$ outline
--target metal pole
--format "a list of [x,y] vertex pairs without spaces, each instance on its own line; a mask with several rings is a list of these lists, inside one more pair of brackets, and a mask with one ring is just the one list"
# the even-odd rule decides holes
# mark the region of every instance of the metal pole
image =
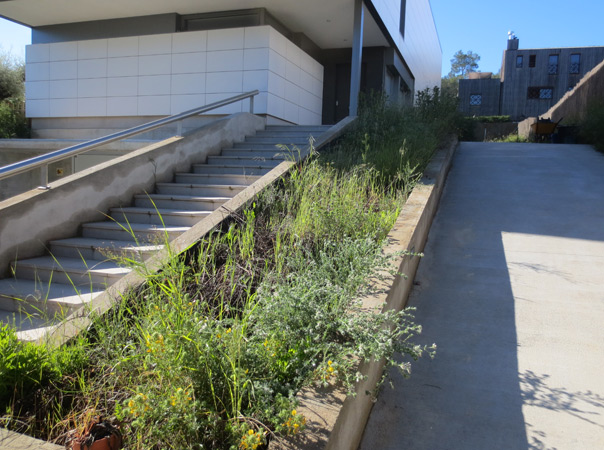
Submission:
[[354,11],[354,21],[353,36],[352,51],[351,74],[351,85],[350,90],[349,113],[350,116],[356,116],[358,111],[358,99],[360,91],[362,58],[363,34],[364,11],[363,8],[363,0],[355,0]]
[[177,122],[177,131],[176,136],[181,137],[182,135],[182,126],[183,128],[182,120],[181,120]]
[[38,189],[45,190],[49,189],[48,180],[48,166],[47,164],[40,166],[41,172],[41,184],[38,188]]
[[249,110],[250,114],[254,114],[254,96],[250,96],[249,99],[250,103],[249,108],[250,108]]

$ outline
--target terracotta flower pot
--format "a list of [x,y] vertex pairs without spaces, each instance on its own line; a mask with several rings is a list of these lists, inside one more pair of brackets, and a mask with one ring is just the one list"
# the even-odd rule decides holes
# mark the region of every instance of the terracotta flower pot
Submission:
[[72,450],[120,450],[122,447],[122,440],[119,428],[107,421],[95,421],[83,436],[75,438],[72,442],[71,447]]

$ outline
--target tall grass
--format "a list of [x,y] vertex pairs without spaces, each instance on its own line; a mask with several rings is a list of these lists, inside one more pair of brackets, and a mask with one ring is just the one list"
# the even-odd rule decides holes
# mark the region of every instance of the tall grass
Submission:
[[48,383],[36,378],[37,389],[12,395],[1,407],[9,410],[0,423],[63,443],[98,414],[121,422],[127,449],[258,448],[280,434],[295,434],[304,428],[305,418],[296,411],[295,394],[308,383],[342,382],[351,392],[358,375],[355,363],[361,358],[384,358],[407,373],[409,360],[396,361],[391,354],[399,351],[415,360],[427,349],[413,345],[411,336],[421,331],[408,311],[375,315],[361,309],[359,298],[373,289],[374,281],[390,262],[380,251],[410,189],[443,136],[447,126],[432,116],[445,108],[440,98],[431,94],[414,110],[393,109],[379,101],[365,107],[357,127],[328,153],[314,155],[279,184],[267,190],[239,216],[204,238],[199,244],[183,255],[173,255],[160,273],[148,273],[143,265],[133,259],[123,260],[146,275],[146,285],[124,296],[114,310],[96,319],[92,327],[67,348],[86,349],[87,357]]

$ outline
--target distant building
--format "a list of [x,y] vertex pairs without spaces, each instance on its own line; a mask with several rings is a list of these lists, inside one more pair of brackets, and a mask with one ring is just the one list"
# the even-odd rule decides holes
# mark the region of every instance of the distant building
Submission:
[[501,70],[501,79],[477,77],[461,80],[459,86],[460,108],[463,113],[470,116],[495,115],[509,115],[514,120],[520,120],[529,117],[537,117],[546,112],[562,98],[566,92],[572,90],[582,77],[604,59],[604,47],[551,48],[539,49],[519,49],[519,40],[511,34],[503,59]]

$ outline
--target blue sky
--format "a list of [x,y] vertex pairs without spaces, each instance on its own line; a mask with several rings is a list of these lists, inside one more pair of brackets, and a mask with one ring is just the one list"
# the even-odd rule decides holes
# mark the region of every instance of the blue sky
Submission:
[[[604,46],[604,0],[576,0],[572,2],[565,0],[506,0],[502,1],[486,0],[430,0],[443,52],[443,75],[447,74],[450,68],[450,59],[457,50],[471,50],[480,55],[479,70],[497,72],[501,64],[502,53],[506,46],[507,32],[512,29],[520,40],[520,48]],[[30,32],[28,28],[0,19],[0,48],[22,58],[25,45],[30,44]]]

